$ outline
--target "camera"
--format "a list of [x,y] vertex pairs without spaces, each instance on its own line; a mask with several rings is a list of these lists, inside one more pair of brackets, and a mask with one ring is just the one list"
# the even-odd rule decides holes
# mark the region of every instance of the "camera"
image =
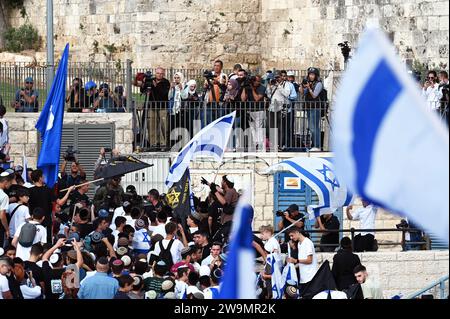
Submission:
[[203,74],[204,77],[209,81],[214,79],[215,77],[215,76],[212,71],[208,70],[205,70]]
[[208,181],[203,177],[201,177],[201,184],[208,185]]
[[403,218],[399,224],[396,224],[396,228],[399,229],[405,229],[409,228],[409,226],[408,222],[404,219]]
[[[252,77],[247,76],[243,78],[239,78],[237,79],[239,83],[242,88],[247,88],[251,86],[252,80],[251,82]],[[254,82],[254,79],[253,80]]]
[[307,78],[305,78],[303,79],[301,84],[304,86],[307,84],[309,83],[307,82],[309,82]]
[[112,152],[112,148],[105,147],[104,150],[106,152]]
[[283,217],[285,212],[286,211],[279,210],[277,211],[276,212],[276,216],[281,217]]
[[63,159],[67,161],[76,162],[75,154],[79,154],[79,151],[78,151],[74,149],[73,150],[73,146],[68,146],[63,157]]
[[341,52],[344,58],[344,62],[347,62],[350,54],[351,49],[348,43],[348,41],[345,41],[341,43],[338,43],[338,46],[341,48]]
[[151,71],[146,71],[148,72],[145,72],[142,83],[141,92],[146,92],[150,91],[153,85],[153,81],[156,79]]

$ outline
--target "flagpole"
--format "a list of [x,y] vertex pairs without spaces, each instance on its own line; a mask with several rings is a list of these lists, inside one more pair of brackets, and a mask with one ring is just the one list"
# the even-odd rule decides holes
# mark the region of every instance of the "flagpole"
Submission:
[[283,233],[287,230],[294,226],[296,223],[297,222],[293,223],[287,227],[283,229],[273,236],[276,237]]
[[[106,178],[98,178],[100,179],[96,179],[92,181],[87,182],[77,185],[75,185],[75,189],[79,188],[79,187],[94,183],[100,181],[104,180]],[[69,188],[66,188],[59,191],[59,192],[63,192],[69,190],[70,186]]]

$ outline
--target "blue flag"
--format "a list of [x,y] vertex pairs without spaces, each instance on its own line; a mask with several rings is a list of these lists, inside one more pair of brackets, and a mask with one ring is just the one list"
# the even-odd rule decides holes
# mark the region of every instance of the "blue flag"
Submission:
[[426,231],[433,233],[449,243],[449,132],[436,113],[430,110],[418,87],[396,54],[393,46],[385,35],[377,28],[367,29],[363,35],[358,46],[358,50],[344,75],[337,95],[332,124],[333,128],[332,142],[335,155],[335,167],[338,178],[348,186],[350,191],[380,206],[407,217]]
[[255,270],[254,259],[255,257],[252,245],[253,235],[251,227],[251,223],[253,216],[253,209],[249,203],[249,197],[248,192],[244,192],[240,199],[235,211],[233,219],[232,232],[230,238],[230,249],[227,258],[227,262],[225,266],[220,292],[219,299],[256,299],[256,293],[254,285],[256,276],[254,272]]
[[67,44],[64,50],[59,66],[44,107],[38,120],[35,127],[41,133],[42,146],[39,155],[37,165],[43,172],[46,183],[48,187],[53,187],[57,180],[58,176],[61,141],[65,100],[65,94],[69,48],[69,44]]

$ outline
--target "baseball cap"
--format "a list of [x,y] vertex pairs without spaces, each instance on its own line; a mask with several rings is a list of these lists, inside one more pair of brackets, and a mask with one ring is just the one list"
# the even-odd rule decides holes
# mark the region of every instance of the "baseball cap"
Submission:
[[294,211],[298,211],[299,209],[298,205],[296,204],[291,204],[287,209],[287,211],[291,211],[290,212]]
[[32,77],[27,77],[25,80],[25,82],[29,82],[33,83],[34,82]]
[[93,88],[97,87],[96,83],[93,81],[88,81],[85,85],[85,89],[88,90],[92,89]]
[[71,242],[74,238],[75,240],[75,241],[79,242],[80,241],[80,237],[78,233],[74,232],[72,233],[70,233],[67,239],[67,241]]
[[295,76],[294,72],[292,71],[287,71],[287,76]]
[[224,175],[224,178],[229,181],[229,182],[234,184],[235,182],[233,176],[228,175]]

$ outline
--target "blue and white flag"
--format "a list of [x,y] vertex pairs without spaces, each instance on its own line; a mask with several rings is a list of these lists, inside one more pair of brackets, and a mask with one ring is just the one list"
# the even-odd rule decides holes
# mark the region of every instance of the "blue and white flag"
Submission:
[[25,183],[29,182],[28,181],[28,175],[27,168],[28,164],[26,155],[25,154],[25,150],[23,153],[23,166],[22,164],[23,169],[22,174],[21,176]]
[[337,174],[347,185],[351,191],[380,206],[407,216],[426,230],[435,234],[448,243],[449,237],[449,140],[448,129],[441,123],[436,114],[428,110],[425,101],[415,83],[396,55],[394,48],[385,35],[379,29],[369,29],[362,36],[357,51],[344,75],[338,94],[332,123],[333,127],[332,145],[335,156],[335,165]]
[[281,261],[280,257],[278,253],[272,253],[267,255],[266,259],[266,263],[271,266],[271,281],[272,299],[282,299],[284,292],[285,281],[283,281],[281,270]]
[[208,125],[196,134],[179,153],[170,168],[169,173],[166,179],[166,186],[170,188],[175,183],[179,181],[183,175],[190,162],[200,156],[212,156],[216,162],[221,162],[224,154],[225,149],[232,131],[236,113],[235,111],[216,120]]
[[287,263],[284,267],[281,276],[282,276],[283,288],[283,292],[285,288],[288,281],[289,282],[295,283],[295,286],[297,286],[298,282],[298,278],[295,266],[293,263]]
[[253,209],[250,204],[250,195],[249,191],[245,191],[241,197],[235,210],[230,238],[230,248],[228,253],[220,290],[220,299],[256,299],[255,280],[255,266],[254,262],[255,256],[254,250],[252,245],[253,239],[251,224],[253,216]]
[[346,186],[339,182],[334,172],[334,167],[332,163],[325,159],[317,157],[297,157],[283,161],[268,168],[265,173],[268,174],[283,170],[290,171],[299,177],[309,186],[315,191],[319,200],[319,205],[310,205],[307,212],[310,212],[310,220],[323,214],[327,214],[335,212],[338,208],[349,205],[354,197],[347,190]]
[[41,133],[42,145],[38,158],[37,167],[42,170],[47,186],[51,188],[56,182],[58,178],[59,165],[62,131],[65,100],[65,95],[69,49],[69,43],[65,48],[55,77],[53,82],[44,107],[38,120],[35,127]]

